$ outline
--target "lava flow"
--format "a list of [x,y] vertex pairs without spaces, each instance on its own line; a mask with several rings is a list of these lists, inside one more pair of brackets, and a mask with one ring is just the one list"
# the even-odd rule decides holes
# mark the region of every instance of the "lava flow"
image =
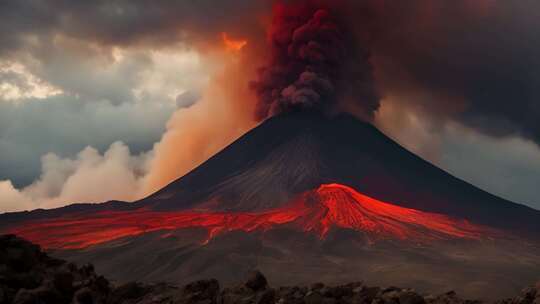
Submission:
[[141,209],[133,211],[119,211],[101,212],[89,215],[65,217],[56,219],[28,222],[13,228],[9,231],[47,248],[70,249],[79,249],[129,236],[134,236],[153,231],[168,231],[186,228],[205,228],[208,232],[208,240],[219,234],[231,231],[242,231],[246,232],[265,231],[281,225],[302,231],[316,234],[323,239],[332,227],[350,229],[366,234],[371,240],[384,239],[413,240],[418,242],[442,239],[479,239],[490,234],[490,229],[472,224],[465,220],[454,219],[441,214],[429,213],[397,206],[368,197],[349,187],[339,184],[325,184],[315,190],[304,193],[283,207],[261,212],[203,212],[191,210],[185,211],[163,212]]

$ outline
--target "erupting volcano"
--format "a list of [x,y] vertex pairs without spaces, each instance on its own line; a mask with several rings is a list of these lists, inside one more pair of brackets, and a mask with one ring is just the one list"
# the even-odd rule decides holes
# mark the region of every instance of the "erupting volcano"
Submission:
[[[493,296],[502,297],[535,280],[540,268],[540,211],[496,197],[452,176],[408,151],[369,124],[379,104],[367,48],[359,43],[336,10],[307,5],[276,5],[269,33],[269,59],[249,85],[257,100],[254,116],[263,122],[193,170],[142,200],[132,203],[114,201],[100,204],[78,204],[56,209],[0,215],[0,232],[15,233],[45,247],[59,257],[78,262],[91,262],[105,275],[120,282],[133,280],[186,282],[203,278],[214,277],[225,283],[239,281],[244,272],[254,268],[260,268],[274,284],[309,284],[315,280],[336,283],[365,279],[380,285],[397,284],[440,293],[451,288],[471,296],[483,295],[489,288]],[[230,54],[239,54],[252,45],[222,33],[222,42]],[[342,107],[354,109],[355,116],[344,113]]]
[[[482,286],[468,280],[472,273],[481,281],[497,285],[501,277],[521,278],[511,286],[500,286],[501,295],[534,280],[540,267],[537,247],[540,228],[540,212],[496,197],[453,177],[404,149],[371,125],[348,115],[327,116],[319,112],[295,111],[272,117],[240,138],[191,172],[144,199],[135,203],[112,202],[100,204],[79,204],[57,209],[0,215],[0,230],[17,234],[50,249],[58,256],[81,262],[91,261],[104,273],[117,280],[171,280],[182,282],[205,277],[216,277],[226,282],[236,282],[243,272],[255,267],[262,269],[277,284],[308,283],[315,277],[334,282],[358,279],[359,274],[384,285],[389,282],[423,288],[435,277],[441,278],[430,290],[458,289],[470,294],[482,292]],[[297,274],[283,276],[285,268]]]

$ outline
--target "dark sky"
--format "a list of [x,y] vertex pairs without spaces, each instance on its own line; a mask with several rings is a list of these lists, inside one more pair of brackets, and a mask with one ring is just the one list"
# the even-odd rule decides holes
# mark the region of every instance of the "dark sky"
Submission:
[[[0,211],[55,206],[76,201],[137,198],[157,150],[154,145],[177,119],[191,119],[174,114],[199,102],[213,76],[222,64],[212,51],[225,31],[235,38],[247,39],[246,52],[264,62],[268,26],[271,21],[273,1],[234,0],[230,1],[130,1],[5,0],[0,2],[0,184]],[[540,82],[540,4],[536,1],[506,1],[482,0],[385,2],[371,1],[310,1],[309,5],[327,9],[347,34],[341,64],[358,66],[371,74],[368,92],[377,91],[378,102],[369,101],[374,123],[386,133],[413,151],[457,176],[505,198],[540,208],[537,184],[540,178],[540,104],[538,89]],[[79,185],[103,182],[105,177],[115,180],[118,186],[97,196]],[[262,66],[252,63],[253,74]]]

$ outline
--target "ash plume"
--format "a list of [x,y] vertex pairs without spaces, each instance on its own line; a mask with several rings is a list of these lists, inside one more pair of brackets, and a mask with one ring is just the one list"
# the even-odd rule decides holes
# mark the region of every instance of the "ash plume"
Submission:
[[539,5],[533,2],[520,3],[485,0],[460,0],[451,2],[416,0],[406,2],[305,0],[307,1],[277,1],[274,7],[272,22],[268,37],[270,54],[266,65],[259,69],[258,78],[250,84],[258,99],[256,118],[261,119],[279,113],[297,109],[314,108],[324,110],[359,110],[369,119],[380,107],[386,105],[401,110],[404,116],[413,109],[426,119],[440,125],[453,121],[494,137],[521,136],[540,144],[540,135],[538,89],[540,65],[536,55],[540,50],[538,39],[538,17],[532,13]]
[[258,79],[250,83],[258,98],[256,117],[260,120],[279,113],[303,109],[333,110],[337,105],[350,97],[359,104],[367,116],[371,116],[379,105],[372,76],[372,68],[369,62],[369,51],[357,44],[354,38],[336,12],[329,7],[304,4],[300,5],[276,4],[273,11],[273,19],[268,38],[271,50],[270,57],[267,64],[258,70]]

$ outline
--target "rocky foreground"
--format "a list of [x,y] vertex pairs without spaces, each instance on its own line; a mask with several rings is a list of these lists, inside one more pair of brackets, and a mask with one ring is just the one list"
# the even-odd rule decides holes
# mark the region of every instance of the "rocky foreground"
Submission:
[[[116,286],[103,277],[96,274],[92,265],[86,265],[79,267],[72,263],[50,257],[37,246],[13,235],[0,236],[0,304],[9,303],[26,304],[51,303],[55,304],[70,303],[90,304],[97,303],[110,304],[161,303],[184,303],[225,304],[233,303],[280,304],[338,304],[342,303],[395,304],[424,304],[483,303],[479,301],[461,299],[456,293],[450,292],[440,295],[421,295],[413,290],[394,287],[384,288],[366,286],[361,281],[339,286],[326,286],[320,282],[307,287],[283,287],[273,288],[269,286],[266,279],[260,272],[254,271],[249,275],[245,282],[236,286],[221,289],[218,281],[213,279],[197,281],[181,287],[164,284],[152,284],[132,283]],[[495,302],[501,304],[540,304],[540,285],[525,288],[520,296]]]

